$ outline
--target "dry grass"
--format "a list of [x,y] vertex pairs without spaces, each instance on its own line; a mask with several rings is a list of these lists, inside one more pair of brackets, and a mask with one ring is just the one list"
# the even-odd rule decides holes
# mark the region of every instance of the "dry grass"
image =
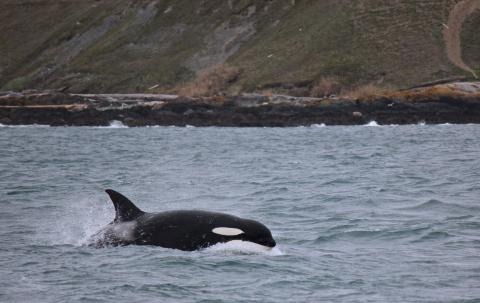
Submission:
[[337,78],[331,77],[322,77],[312,88],[310,91],[310,96],[319,98],[323,97],[327,97],[333,95],[337,95],[341,93],[342,89],[342,87]]
[[196,79],[184,85],[178,89],[178,94],[184,96],[190,96],[194,97],[199,96],[211,96],[218,95],[225,92],[230,84],[234,82],[240,74],[240,69],[224,64],[220,64],[204,71],[199,74]]
[[390,96],[398,99],[409,100],[421,99],[430,98],[435,98],[448,96],[451,97],[457,97],[467,95],[469,95],[458,91],[451,88],[446,85],[436,85],[438,86],[427,87],[427,88],[396,92],[391,94]]
[[370,100],[379,97],[384,96],[388,96],[392,94],[392,90],[387,88],[382,87],[372,84],[369,84],[361,86],[348,90],[342,91],[341,96],[346,98],[362,100]]
[[426,96],[448,96],[461,95],[462,93],[458,91],[456,91],[451,88],[447,86],[435,86],[428,88],[423,91],[422,94]]
[[274,91],[271,89],[265,89],[261,91],[260,94],[264,96],[271,97],[274,95]]

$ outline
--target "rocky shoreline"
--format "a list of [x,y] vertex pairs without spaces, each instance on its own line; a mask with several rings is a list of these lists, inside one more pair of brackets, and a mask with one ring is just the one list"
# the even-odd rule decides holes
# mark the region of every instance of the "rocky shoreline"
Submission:
[[130,127],[155,125],[196,126],[283,127],[319,124],[332,125],[360,125],[375,121],[379,124],[407,124],[424,123],[429,124],[452,123],[460,124],[471,123],[480,123],[480,82],[460,82],[360,98],[343,97],[317,98],[295,97],[276,95],[243,94],[236,96],[222,96],[191,98],[173,95],[149,94],[68,94],[54,91],[44,92],[33,91],[20,93],[7,92],[0,94],[0,123],[4,125],[18,125],[41,124],[56,126],[107,126],[113,121],[119,121]]

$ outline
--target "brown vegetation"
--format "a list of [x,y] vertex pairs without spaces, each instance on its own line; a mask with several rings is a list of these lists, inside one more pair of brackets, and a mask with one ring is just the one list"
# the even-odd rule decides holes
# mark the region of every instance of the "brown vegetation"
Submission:
[[[413,101],[411,100],[426,99],[435,99],[439,97],[460,97],[465,94],[458,90],[453,89],[450,87],[443,85],[437,85],[439,86],[434,86],[423,89],[395,92],[389,95],[393,98],[404,100],[408,100]],[[476,94],[471,94],[469,95],[473,96]]]
[[275,94],[273,90],[271,89],[265,89],[261,90],[260,94],[264,96],[271,97]]
[[332,96],[337,95],[343,98],[351,99],[370,100],[380,96],[387,96],[392,94],[394,90],[393,88],[385,87],[381,87],[377,85],[373,84],[368,84],[357,86],[351,87],[347,87],[341,84],[337,78],[331,77],[323,77],[314,85],[310,92],[310,96],[319,98]]
[[310,96],[319,98],[323,97],[327,97],[333,95],[337,95],[341,93],[342,89],[342,87],[337,78],[333,77],[322,77],[312,88],[310,91]]
[[200,73],[197,78],[179,88],[178,91],[179,95],[186,96],[212,96],[221,94],[226,92],[227,88],[234,82],[235,82],[240,74],[240,69],[224,64],[219,64]]
[[387,88],[378,86],[373,84],[367,84],[365,85],[359,86],[349,90],[343,90],[341,94],[342,97],[359,100],[370,100],[382,96],[387,96],[392,94],[392,89]]

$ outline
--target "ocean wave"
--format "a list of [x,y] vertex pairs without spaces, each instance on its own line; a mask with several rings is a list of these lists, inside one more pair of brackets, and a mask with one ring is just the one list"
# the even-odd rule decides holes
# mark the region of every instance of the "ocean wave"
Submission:
[[401,208],[397,210],[416,211],[440,211],[451,212],[466,211],[479,210],[480,207],[472,206],[471,207],[457,204],[444,202],[436,199],[430,199],[427,201],[414,206]]
[[442,240],[448,238],[453,237],[452,235],[447,232],[441,231],[433,231],[429,233],[416,240],[412,241],[413,242],[419,242],[437,240]]
[[375,121],[373,120],[368,123],[363,126],[368,126],[372,127],[381,126]]
[[118,120],[112,120],[114,121],[110,121],[110,126],[106,127],[109,128],[128,128],[128,126],[124,125],[123,122],[122,122]]
[[11,128],[45,128],[50,127],[50,125],[38,124],[20,125],[5,125],[0,123],[0,127]]
[[372,238],[372,239],[379,235],[383,233],[385,231],[379,230],[353,230],[351,231],[346,231],[332,234],[328,235],[323,235],[318,237],[313,241],[317,244],[325,242],[329,242],[339,240],[359,239],[361,238],[363,239],[368,238]]
[[91,127],[97,129],[121,129],[130,128],[126,125],[122,123],[124,122],[117,120],[113,120],[111,121],[110,121],[108,126],[88,126],[86,127]]
[[[431,228],[431,226],[419,226],[421,227],[383,229],[363,230],[351,230],[335,232],[330,234],[317,237],[314,241],[316,244],[335,241],[351,241],[356,239],[364,241],[379,240],[399,240],[413,237],[417,238],[421,236],[420,240],[425,237],[426,240],[431,233],[431,237],[435,236],[434,232],[427,233]],[[337,230],[349,227],[342,225]],[[330,228],[329,231],[335,231],[335,228]],[[418,239],[414,240],[418,242]]]

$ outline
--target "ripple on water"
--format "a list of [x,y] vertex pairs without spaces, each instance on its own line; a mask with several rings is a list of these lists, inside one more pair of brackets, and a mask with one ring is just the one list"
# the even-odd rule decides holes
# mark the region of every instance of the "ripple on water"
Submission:
[[[0,302],[70,302],[75,301],[102,302],[473,302],[480,298],[478,266],[480,208],[478,204],[480,169],[478,126],[422,127],[412,125],[395,127],[249,128],[180,128],[176,127],[134,128],[1,128],[0,133],[0,274]],[[88,237],[113,220],[114,208],[103,191],[106,187],[117,189],[131,197],[145,211],[192,208],[226,212],[260,221],[270,228],[278,244],[277,248],[267,251],[234,243],[218,245],[201,251],[189,252],[146,246],[111,247],[95,249],[85,245]]]
[[463,213],[472,211],[476,210],[476,211],[480,210],[480,207],[472,206],[465,206],[453,203],[449,203],[445,202],[435,199],[429,199],[429,200],[418,205],[401,208],[398,210],[407,211],[421,211],[440,212],[444,213],[448,215],[452,213]]
[[444,231],[433,231],[423,236],[419,239],[412,242],[432,241],[440,240],[442,241],[448,238],[450,238],[454,236],[449,233]]

